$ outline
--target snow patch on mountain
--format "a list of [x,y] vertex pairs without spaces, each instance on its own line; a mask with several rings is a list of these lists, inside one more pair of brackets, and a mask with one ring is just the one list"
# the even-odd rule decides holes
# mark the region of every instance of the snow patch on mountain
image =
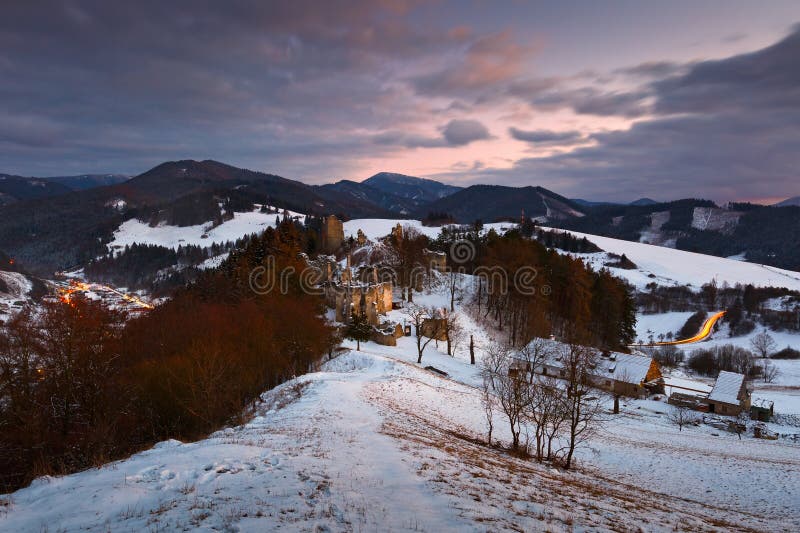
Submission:
[[[234,217],[215,227],[211,222],[192,226],[181,227],[163,224],[153,227],[146,223],[134,218],[122,223],[114,233],[114,238],[108,245],[109,250],[118,251],[129,245],[136,243],[157,245],[177,250],[178,246],[194,245],[207,248],[214,243],[220,244],[230,241],[234,241],[249,234],[260,233],[271,227],[275,227],[276,217],[283,216],[275,213],[262,213],[259,206],[250,212],[240,213],[234,213]],[[302,214],[290,212],[290,216],[305,218]]]

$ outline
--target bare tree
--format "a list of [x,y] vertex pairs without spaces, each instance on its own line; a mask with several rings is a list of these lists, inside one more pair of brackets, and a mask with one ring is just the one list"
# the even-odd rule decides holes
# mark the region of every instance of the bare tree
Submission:
[[541,366],[553,353],[553,348],[551,343],[544,339],[535,337],[532,341],[519,350],[517,357],[518,361],[524,368],[528,375],[529,383],[533,384],[533,377],[537,368]]
[[767,358],[771,352],[775,349],[776,343],[772,337],[768,333],[765,328],[763,331],[757,334],[751,339],[750,343],[754,351],[762,358]]
[[566,416],[566,445],[562,451],[564,468],[569,469],[572,465],[575,449],[592,436],[601,419],[602,405],[598,391],[591,386],[591,369],[595,367],[597,355],[594,350],[575,344],[568,344],[562,349],[561,360],[564,369],[567,389],[565,402]]
[[455,271],[451,269],[448,274],[448,288],[450,296],[450,309],[451,313],[455,311],[455,307],[454,307],[456,296],[461,290],[461,277],[460,273]]
[[762,365],[762,376],[765,383],[771,383],[775,381],[780,372],[776,365],[769,359],[764,359]]
[[668,420],[679,427],[680,432],[685,425],[693,424],[697,421],[698,417],[694,410],[687,406],[683,405],[674,405],[667,414]]
[[489,349],[484,360],[484,370],[497,402],[500,408],[508,422],[512,438],[511,447],[516,452],[520,447],[520,437],[524,416],[530,401],[529,387],[527,381],[521,378],[513,365],[509,350],[502,345],[494,344]]
[[452,312],[447,315],[444,325],[447,347],[447,351],[448,355],[454,356],[457,347],[463,338],[464,330],[461,320],[461,317],[458,313]]
[[481,402],[485,415],[487,424],[487,442],[490,447],[492,444],[492,439],[494,423],[494,391],[492,383],[492,378],[490,374],[486,372],[484,372],[482,377]]
[[438,330],[428,332],[430,336],[423,335],[423,325],[427,319],[434,318],[437,314],[436,308],[427,308],[411,303],[409,306],[408,314],[410,317],[415,328],[416,344],[418,352],[418,364],[422,363],[423,352],[429,343],[439,336],[440,332]]
[[469,346],[470,356],[470,364],[474,366],[476,362],[475,357],[474,343],[474,339],[473,335],[470,335],[470,342]]
[[540,462],[544,459],[551,460],[553,452],[553,443],[562,433],[567,417],[566,402],[566,389],[560,381],[553,377],[541,376],[536,376],[531,383],[531,400],[529,404],[526,418],[533,426],[536,444],[536,459]]

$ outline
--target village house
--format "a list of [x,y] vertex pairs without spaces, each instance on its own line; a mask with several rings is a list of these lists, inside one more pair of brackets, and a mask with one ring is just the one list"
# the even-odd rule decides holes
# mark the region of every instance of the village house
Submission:
[[[658,362],[650,356],[604,351],[595,360],[589,378],[594,387],[617,395],[638,398],[643,398],[651,394],[663,392],[663,377]],[[566,378],[566,372],[561,361],[558,348],[554,343],[550,355],[538,366],[532,370],[536,373],[546,376],[553,376],[559,378]],[[518,359],[516,367],[519,371],[520,365],[527,365],[526,361]],[[526,372],[532,369],[523,368]]]
[[737,416],[743,411],[750,411],[750,393],[746,385],[745,375],[727,371],[721,371],[711,391],[708,396],[704,401],[708,406],[708,412],[722,415],[733,416]]

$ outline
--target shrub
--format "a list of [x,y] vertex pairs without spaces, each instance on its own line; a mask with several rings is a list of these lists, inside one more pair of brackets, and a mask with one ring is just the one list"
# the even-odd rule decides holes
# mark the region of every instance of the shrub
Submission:
[[689,368],[698,373],[710,376],[716,376],[721,370],[740,373],[750,377],[760,376],[761,367],[755,364],[755,357],[753,353],[743,348],[732,345],[724,345],[706,349],[698,349],[693,351],[688,361]]
[[707,313],[704,311],[698,311],[689,317],[684,325],[678,333],[678,338],[682,339],[692,337],[698,333],[707,317]]
[[660,347],[654,351],[653,356],[656,361],[661,365],[667,367],[675,367],[685,359],[685,353],[674,345],[666,345]]
[[800,359],[800,351],[799,351],[788,346],[783,349],[772,354],[771,357],[773,359]]

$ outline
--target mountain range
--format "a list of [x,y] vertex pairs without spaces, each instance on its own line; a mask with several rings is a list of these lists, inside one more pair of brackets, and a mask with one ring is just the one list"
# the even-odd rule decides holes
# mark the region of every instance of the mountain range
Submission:
[[6,174],[0,174],[0,205],[6,205],[18,201],[57,196],[71,192],[91,189],[96,187],[119,184],[129,180],[129,176],[118,174],[104,174],[100,175],[92,174],[72,176],[61,176],[40,178],[36,177],[25,177]]
[[117,175],[90,175],[53,178],[27,178],[0,174],[0,249],[40,275],[80,264],[105,252],[105,244],[122,221],[135,217],[153,224],[195,225],[218,218],[223,202],[227,209],[248,210],[257,202],[315,215],[335,214],[342,218],[386,218],[447,219],[462,223],[533,218],[550,225],[590,233],[725,256],[745,254],[747,260],[800,270],[800,207],[767,207],[736,203],[723,208],[707,200],[684,200],[661,204],[645,197],[628,205],[568,199],[540,186],[512,187],[497,185],[474,185],[463,188],[413,176],[381,172],[361,182],[346,180],[324,185],[310,185],[276,175],[239,168],[215,161],[186,160],[165,162],[133,178]]

